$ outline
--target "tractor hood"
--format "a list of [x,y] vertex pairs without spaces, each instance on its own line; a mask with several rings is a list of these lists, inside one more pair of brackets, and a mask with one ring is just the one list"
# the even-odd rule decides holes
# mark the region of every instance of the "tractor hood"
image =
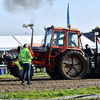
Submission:
[[32,47],[32,51],[35,52],[47,52],[47,46],[43,47]]

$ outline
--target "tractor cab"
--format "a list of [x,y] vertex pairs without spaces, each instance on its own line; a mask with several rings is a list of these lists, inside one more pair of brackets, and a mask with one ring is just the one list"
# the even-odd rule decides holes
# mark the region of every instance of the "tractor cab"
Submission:
[[[45,28],[45,35],[43,45],[42,43],[41,47],[32,47],[32,49],[35,55],[34,56],[33,63],[38,64],[41,62],[43,65],[44,66],[49,66],[47,67],[51,66],[55,67],[55,59],[61,54],[67,51],[68,50],[81,50],[80,47],[80,31],[76,29],[72,28],[69,29],[69,28],[56,27],[52,26],[51,27]],[[53,61],[50,61],[51,60]],[[47,63],[49,64],[46,64]]]
[[64,50],[67,49],[80,49],[80,33],[77,29],[73,29],[71,28],[72,29],[67,28],[57,27],[52,26],[47,28],[46,27],[45,32],[44,41],[42,45],[40,46],[42,47],[32,47],[33,52],[47,52],[49,56],[54,56],[60,51],[64,49]]
[[79,41],[78,36],[79,35],[76,31],[75,29],[75,32],[72,32],[70,29],[68,32],[68,29],[64,29],[58,28],[51,26],[53,27],[48,28],[45,30],[45,34],[44,45],[49,47],[54,46],[61,46],[61,47],[66,45],[66,47],[69,46],[70,48],[70,46],[74,47],[78,47],[79,46],[79,42],[78,39]]

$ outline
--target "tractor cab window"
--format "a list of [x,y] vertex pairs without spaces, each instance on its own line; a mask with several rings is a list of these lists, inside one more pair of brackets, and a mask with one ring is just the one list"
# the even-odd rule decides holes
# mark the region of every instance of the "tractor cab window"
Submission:
[[68,33],[68,46],[72,46],[77,47],[79,46],[78,39],[78,34],[76,33]]
[[50,47],[51,43],[52,33],[52,29],[48,29],[45,31],[45,35],[44,44],[49,47]]
[[56,31],[54,33],[53,42],[53,46],[64,46],[64,37],[65,33],[64,32],[60,32]]

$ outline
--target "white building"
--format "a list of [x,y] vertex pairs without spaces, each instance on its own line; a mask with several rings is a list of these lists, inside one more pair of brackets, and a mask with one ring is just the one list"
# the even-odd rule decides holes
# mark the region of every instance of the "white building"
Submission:
[[[0,36],[0,54],[1,52],[0,56],[1,55],[3,51],[8,51],[8,52],[12,49],[25,44],[25,43],[29,43],[27,44],[31,43],[31,36],[15,36],[11,35],[13,36]],[[44,36],[38,35],[36,36],[35,34],[33,37],[33,43],[37,43],[41,45],[41,42],[44,38]],[[15,51],[11,52],[10,52],[12,56],[13,54],[17,55]]]

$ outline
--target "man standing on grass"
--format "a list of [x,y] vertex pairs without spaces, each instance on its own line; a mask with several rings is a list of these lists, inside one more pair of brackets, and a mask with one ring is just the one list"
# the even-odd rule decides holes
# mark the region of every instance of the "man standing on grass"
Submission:
[[27,72],[27,85],[29,85],[34,84],[30,82],[30,77],[31,63],[31,59],[33,58],[31,54],[30,53],[29,49],[28,48],[28,44],[24,44],[23,48],[20,52],[19,55],[19,59],[22,63],[23,69],[22,84],[23,85],[25,85],[25,77]]

